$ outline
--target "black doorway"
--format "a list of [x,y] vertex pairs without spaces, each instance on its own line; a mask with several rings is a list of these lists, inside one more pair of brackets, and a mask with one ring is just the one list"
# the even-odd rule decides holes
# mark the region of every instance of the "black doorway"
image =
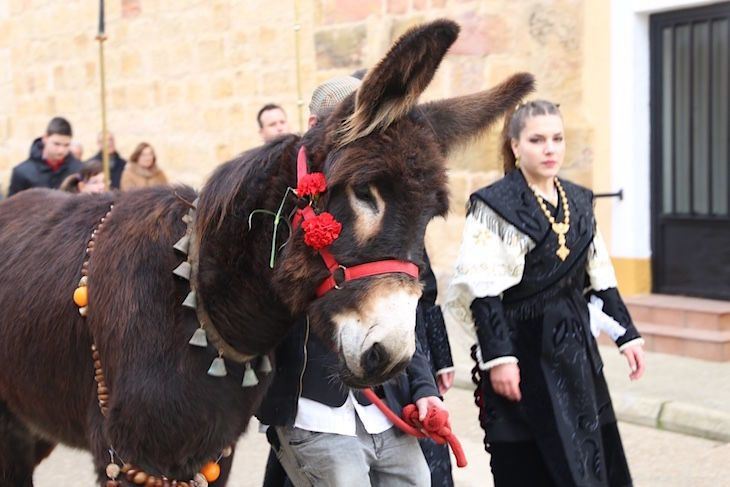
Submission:
[[719,299],[730,299],[730,138],[728,119],[730,111],[730,1],[710,6],[657,14],[650,17],[651,162],[652,264],[653,290],[658,293],[679,294]]

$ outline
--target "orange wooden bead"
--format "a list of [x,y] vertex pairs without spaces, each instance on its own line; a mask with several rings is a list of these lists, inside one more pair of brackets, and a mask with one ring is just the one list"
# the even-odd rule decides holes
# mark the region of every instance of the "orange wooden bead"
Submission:
[[220,474],[220,467],[218,463],[214,462],[209,462],[201,468],[200,473],[205,477],[208,482],[215,482],[219,478]]
[[143,471],[138,471],[133,478],[133,480],[134,484],[139,485],[144,485],[148,479],[148,475]]
[[77,288],[74,292],[73,297],[75,304],[80,307],[88,306],[88,290],[86,286],[82,286]]

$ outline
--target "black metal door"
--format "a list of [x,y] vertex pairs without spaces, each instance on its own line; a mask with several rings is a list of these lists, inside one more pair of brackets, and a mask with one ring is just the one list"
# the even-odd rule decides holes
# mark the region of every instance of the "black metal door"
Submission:
[[728,121],[730,106],[730,1],[705,7],[657,14],[650,18],[651,60],[651,103],[652,267],[654,292],[689,295],[730,300],[730,163],[730,135]]

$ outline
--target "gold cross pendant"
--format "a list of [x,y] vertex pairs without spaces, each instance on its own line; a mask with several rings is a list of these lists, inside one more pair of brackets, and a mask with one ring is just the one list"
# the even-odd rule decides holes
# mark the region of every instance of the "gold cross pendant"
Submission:
[[555,254],[563,261],[565,261],[570,252],[570,251],[565,244],[562,244],[558,249]]

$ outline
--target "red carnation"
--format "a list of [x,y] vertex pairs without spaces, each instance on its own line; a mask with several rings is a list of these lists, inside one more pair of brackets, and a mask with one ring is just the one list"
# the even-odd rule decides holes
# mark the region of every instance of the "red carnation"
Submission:
[[296,190],[297,196],[301,198],[308,196],[313,196],[322,193],[326,190],[326,180],[324,174],[320,172],[313,173],[304,175],[298,183]]
[[329,246],[338,238],[342,227],[341,223],[334,219],[333,215],[327,212],[324,212],[316,216],[303,222],[302,226],[304,233],[304,240],[305,244],[317,250],[320,250]]

